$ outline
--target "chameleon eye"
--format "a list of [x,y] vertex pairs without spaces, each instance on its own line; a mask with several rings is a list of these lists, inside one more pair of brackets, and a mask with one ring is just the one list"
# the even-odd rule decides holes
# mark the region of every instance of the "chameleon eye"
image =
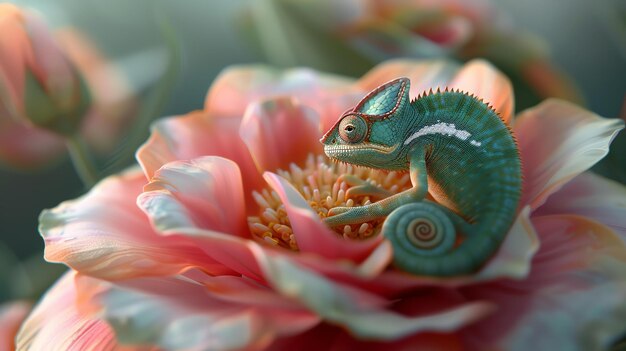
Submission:
[[348,143],[357,143],[362,141],[366,137],[368,130],[368,126],[366,122],[359,116],[353,115],[349,115],[344,117],[341,121],[339,125],[339,134],[342,140]]

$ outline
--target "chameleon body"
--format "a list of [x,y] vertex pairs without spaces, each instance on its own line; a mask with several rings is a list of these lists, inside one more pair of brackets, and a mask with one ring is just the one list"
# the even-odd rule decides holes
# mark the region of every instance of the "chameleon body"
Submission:
[[[515,141],[508,127],[491,107],[480,100],[463,92],[451,91],[429,93],[410,102],[409,95],[410,81],[406,78],[399,78],[383,85],[371,92],[354,108],[344,113],[337,122],[321,139],[326,155],[338,161],[384,170],[410,171],[413,188],[397,194],[382,194],[379,188],[367,182],[354,179],[346,179],[353,186],[347,192],[360,195],[370,195],[382,199],[366,206],[335,208],[325,220],[328,226],[334,227],[386,217],[381,231],[392,243],[394,250],[394,264],[401,269],[414,274],[444,276],[469,274],[481,267],[496,251],[506,235],[516,215],[522,184],[520,159]],[[425,199],[428,191],[436,201]]]

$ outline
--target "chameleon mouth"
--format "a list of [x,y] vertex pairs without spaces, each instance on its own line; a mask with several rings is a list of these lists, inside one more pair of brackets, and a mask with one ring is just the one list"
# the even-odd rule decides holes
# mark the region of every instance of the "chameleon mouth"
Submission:
[[391,154],[397,149],[398,145],[389,146],[377,145],[379,144],[364,143],[366,144],[352,145],[324,145],[324,151],[327,156],[333,158],[341,158],[342,155],[346,155],[355,151],[360,151],[364,150],[373,151],[383,154]]

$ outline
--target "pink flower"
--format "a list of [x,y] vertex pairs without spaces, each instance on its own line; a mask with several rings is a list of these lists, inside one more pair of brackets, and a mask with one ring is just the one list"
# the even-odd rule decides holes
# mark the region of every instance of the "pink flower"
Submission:
[[[38,350],[92,349],[110,350],[123,344],[134,350],[149,347],[170,350],[277,350],[426,349],[587,350],[604,348],[624,332],[626,287],[624,271],[626,230],[623,225],[625,188],[585,171],[607,153],[610,142],[622,125],[619,121],[604,119],[566,102],[550,100],[513,118],[513,100],[510,82],[485,61],[473,61],[462,67],[446,62],[393,61],[380,65],[357,81],[301,69],[282,72],[259,66],[235,67],[222,72],[208,93],[203,110],[156,122],[149,140],[136,154],[141,167],[104,180],[86,195],[41,213],[40,229],[46,244],[46,259],[67,264],[72,269],[47,293],[22,327],[17,339],[19,349]],[[363,224],[346,233],[335,233],[319,220],[329,207],[366,199],[345,199],[345,186],[335,181],[340,174],[348,172],[374,179],[391,190],[400,191],[407,181],[402,174],[386,174],[327,163],[321,155],[320,137],[347,107],[351,107],[368,91],[397,76],[410,77],[412,97],[431,88],[448,86],[470,92],[490,103],[510,123],[519,142],[525,179],[521,210],[503,245],[481,270],[470,276],[443,278],[410,275],[393,268],[390,242],[370,234],[377,223]]]
[[105,151],[113,146],[114,136],[118,134],[133,107],[129,86],[119,72],[112,70],[99,51],[77,32],[67,29],[52,34],[37,15],[27,10],[23,10],[11,4],[0,4],[0,161],[19,168],[30,168],[47,164],[64,150],[64,141],[61,135],[73,134],[79,128],[96,150]]
[[30,311],[31,307],[29,303],[21,301],[15,301],[0,305],[0,350],[12,351],[15,350],[15,337],[21,324]]

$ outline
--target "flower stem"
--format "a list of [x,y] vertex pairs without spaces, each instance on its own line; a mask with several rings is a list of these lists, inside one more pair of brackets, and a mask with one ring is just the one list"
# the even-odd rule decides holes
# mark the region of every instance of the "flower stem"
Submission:
[[75,133],[74,135],[66,138],[66,144],[74,167],[86,188],[91,188],[98,180],[98,174],[97,169],[86,144],[84,142],[79,134]]

